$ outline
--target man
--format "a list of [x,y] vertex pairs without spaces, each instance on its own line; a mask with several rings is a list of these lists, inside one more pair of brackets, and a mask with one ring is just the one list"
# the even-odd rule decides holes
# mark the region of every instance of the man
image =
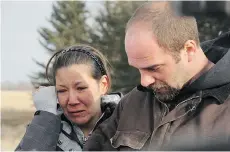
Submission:
[[135,88],[122,99],[111,117],[100,126],[91,136],[85,146],[84,150],[230,150],[230,68],[230,40],[230,32],[214,40],[205,42],[201,48],[198,35],[196,20],[191,17],[181,17],[174,15],[168,2],[148,2],[138,8],[128,23],[125,38],[125,46],[129,64],[138,69],[141,75],[141,85]]

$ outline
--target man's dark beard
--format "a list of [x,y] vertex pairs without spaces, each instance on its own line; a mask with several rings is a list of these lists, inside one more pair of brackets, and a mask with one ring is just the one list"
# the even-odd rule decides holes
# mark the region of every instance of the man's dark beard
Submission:
[[[181,89],[178,89],[171,87],[168,85],[164,83],[164,84],[159,87],[155,87],[158,85],[152,85],[148,88],[152,89],[154,94],[157,99],[163,102],[165,102],[173,100],[175,97],[176,96],[179,94],[180,90]],[[162,88],[165,90],[167,91],[162,92],[158,91]]]

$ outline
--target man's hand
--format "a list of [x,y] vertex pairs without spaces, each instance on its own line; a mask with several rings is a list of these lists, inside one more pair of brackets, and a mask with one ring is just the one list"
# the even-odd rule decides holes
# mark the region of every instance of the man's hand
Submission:
[[49,112],[54,114],[57,115],[57,100],[58,102],[56,91],[54,86],[50,86],[48,87],[39,87],[39,89],[34,92],[33,95],[33,100],[36,110],[40,110]]

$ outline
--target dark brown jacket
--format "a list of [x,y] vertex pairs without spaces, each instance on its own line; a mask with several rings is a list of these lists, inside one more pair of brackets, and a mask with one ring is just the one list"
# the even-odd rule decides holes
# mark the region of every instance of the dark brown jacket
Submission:
[[[230,51],[229,49],[230,37],[228,32],[227,34],[207,43],[205,47],[206,54],[210,60],[214,62],[215,66],[191,84],[183,89],[173,102],[177,104],[170,110],[166,104],[159,101],[155,98],[151,92],[140,86],[135,88],[123,98],[111,117],[99,126],[86,143],[84,150],[148,150],[230,150]],[[221,42],[225,41],[228,42],[224,47],[220,47]]]

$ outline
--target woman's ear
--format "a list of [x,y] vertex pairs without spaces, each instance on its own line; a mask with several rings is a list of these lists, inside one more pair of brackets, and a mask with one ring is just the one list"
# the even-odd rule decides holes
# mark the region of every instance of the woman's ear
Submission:
[[109,79],[107,75],[103,75],[100,80],[100,92],[104,95],[108,92],[109,84],[109,82],[110,84]]

